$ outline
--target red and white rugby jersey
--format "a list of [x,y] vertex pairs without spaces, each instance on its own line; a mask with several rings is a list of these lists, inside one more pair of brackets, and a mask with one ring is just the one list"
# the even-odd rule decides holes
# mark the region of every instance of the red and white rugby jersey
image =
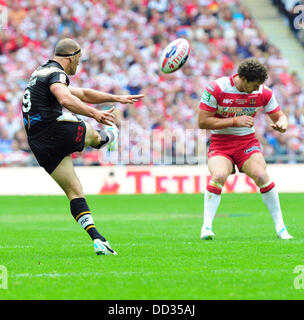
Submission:
[[[200,109],[212,112],[216,112],[215,116],[221,118],[226,118],[244,115],[252,116],[254,117],[259,109],[263,107],[266,113],[270,114],[279,111],[280,108],[274,95],[271,89],[262,84],[258,90],[251,93],[241,92],[234,85],[233,79],[237,74],[232,75],[234,76],[220,78],[208,85],[202,95],[200,103]],[[229,127],[224,129],[212,130],[211,133],[215,134],[247,135],[255,132],[254,127],[250,128],[240,127]]]

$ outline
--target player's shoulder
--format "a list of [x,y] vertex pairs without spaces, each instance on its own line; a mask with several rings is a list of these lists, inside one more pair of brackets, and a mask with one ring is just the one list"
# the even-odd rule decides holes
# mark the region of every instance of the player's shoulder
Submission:
[[33,81],[33,79],[39,79],[38,84],[48,85],[48,86],[55,83],[60,83],[64,84],[68,86],[70,82],[67,74],[59,63],[55,61],[51,60],[48,61],[48,62],[43,65],[39,66],[33,73],[31,77],[31,81]]
[[230,77],[226,76],[222,76],[224,77],[221,77],[215,80],[214,82],[223,90],[231,88],[231,82]]
[[273,95],[273,91],[267,86],[263,84],[263,85],[260,86],[259,91],[263,98],[266,104],[269,102]]
[[33,72],[32,77],[47,77],[56,74],[64,74],[67,78],[68,76],[64,70],[60,65],[60,64],[54,61],[50,60],[48,62],[40,66]]
[[272,96],[273,91],[267,86],[263,84],[262,86],[261,84],[261,88],[262,94],[267,94],[265,95],[269,94],[267,95],[271,94]]
[[229,90],[231,86],[229,77],[221,77],[217,79],[213,81],[212,81],[206,86],[206,90],[216,98],[218,98],[221,96],[222,92],[229,91]]
[[218,78],[210,83],[210,86],[214,86],[218,88],[219,90],[224,91],[229,91],[231,88],[232,87],[230,78],[226,76]]

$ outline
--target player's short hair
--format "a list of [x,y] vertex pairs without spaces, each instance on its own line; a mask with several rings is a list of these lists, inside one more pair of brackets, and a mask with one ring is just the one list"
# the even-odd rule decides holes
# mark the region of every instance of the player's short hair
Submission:
[[71,55],[79,50],[80,48],[79,44],[74,40],[69,38],[63,38],[65,39],[61,39],[56,45],[55,50],[55,56],[64,56]]
[[243,77],[249,82],[258,81],[262,83],[264,83],[268,76],[267,70],[266,68],[258,59],[254,58],[249,58],[244,60],[239,64],[238,69],[238,75],[240,78]]

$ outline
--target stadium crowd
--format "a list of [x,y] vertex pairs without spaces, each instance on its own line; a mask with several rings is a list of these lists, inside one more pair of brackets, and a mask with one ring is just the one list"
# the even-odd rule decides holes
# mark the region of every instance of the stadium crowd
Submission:
[[[129,94],[143,93],[146,97],[134,105],[117,105],[119,115],[130,130],[130,136],[122,135],[120,148],[121,152],[136,155],[143,153],[157,157],[160,151],[147,149],[147,141],[151,138],[152,130],[175,130],[181,134],[179,138],[187,141],[188,148],[175,148],[175,154],[183,157],[185,152],[191,155],[196,144],[190,143],[183,133],[186,128],[197,133],[197,110],[202,91],[206,84],[221,76],[234,73],[238,64],[242,59],[253,56],[264,62],[269,67],[269,77],[266,83],[274,92],[281,107],[288,116],[290,126],[286,134],[279,134],[271,129],[263,112],[258,114],[255,121],[257,136],[262,144],[266,158],[272,162],[275,155],[279,161],[294,162],[296,156],[304,156],[304,91],[296,73],[289,74],[287,70],[288,62],[281,55],[279,49],[269,42],[246,8],[237,0],[224,0],[220,1],[208,0],[109,0],[105,1],[89,0],[18,0],[12,1],[0,0],[1,8],[7,7],[8,13],[7,27],[0,32],[0,165],[32,165],[36,163],[28,147],[21,111],[22,96],[27,80],[37,66],[46,62],[52,55],[54,47],[58,39],[65,37],[75,38],[82,46],[82,61],[75,76],[70,77],[72,86],[89,87],[116,94]],[[168,76],[159,72],[159,57],[162,49],[171,41],[179,37],[185,37],[191,44],[191,55],[183,69]],[[73,157],[77,165],[100,165],[106,153],[88,150]],[[191,138],[194,142],[198,138],[197,134]]]

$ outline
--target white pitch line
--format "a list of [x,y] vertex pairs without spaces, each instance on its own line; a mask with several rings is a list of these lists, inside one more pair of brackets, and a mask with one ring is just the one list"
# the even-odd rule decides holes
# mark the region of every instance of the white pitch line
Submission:
[[[131,275],[144,273],[146,275],[150,275],[159,274],[159,271],[151,272],[141,271],[135,272],[137,271],[107,271],[106,273],[98,272],[88,272],[84,273],[82,272],[78,273],[74,272],[70,273],[50,273],[32,274],[28,273],[16,274],[10,274],[9,277],[12,278],[50,278],[71,277],[76,277],[99,276],[109,276],[110,273],[113,276]],[[239,273],[257,272],[260,273],[270,273],[275,270],[263,269],[244,269],[242,270],[238,270]],[[209,270],[208,272],[213,273],[234,273],[237,271],[234,269],[219,269],[217,270]],[[180,273],[184,271],[180,270],[176,270],[174,271],[162,272],[162,274],[167,274],[171,275],[175,273]],[[206,269],[205,271],[189,271],[189,273],[203,274],[207,272]],[[290,269],[283,269],[287,272]],[[282,269],[279,270],[282,271]]]
[[17,245],[12,245],[14,246],[0,246],[0,249],[14,249],[18,248],[16,249],[23,248],[31,248],[34,246],[24,245],[19,245],[21,246]]
[[[71,277],[76,277],[97,276],[108,276],[109,273],[113,274],[122,275],[143,273],[142,271],[136,272],[130,271],[132,272],[123,272],[113,271],[111,272],[107,271],[107,273],[96,272],[78,273],[72,272],[74,273],[51,273],[31,274],[27,273],[10,275],[10,278],[39,278],[43,277],[50,278]],[[145,274],[157,274],[160,272],[145,272]]]

